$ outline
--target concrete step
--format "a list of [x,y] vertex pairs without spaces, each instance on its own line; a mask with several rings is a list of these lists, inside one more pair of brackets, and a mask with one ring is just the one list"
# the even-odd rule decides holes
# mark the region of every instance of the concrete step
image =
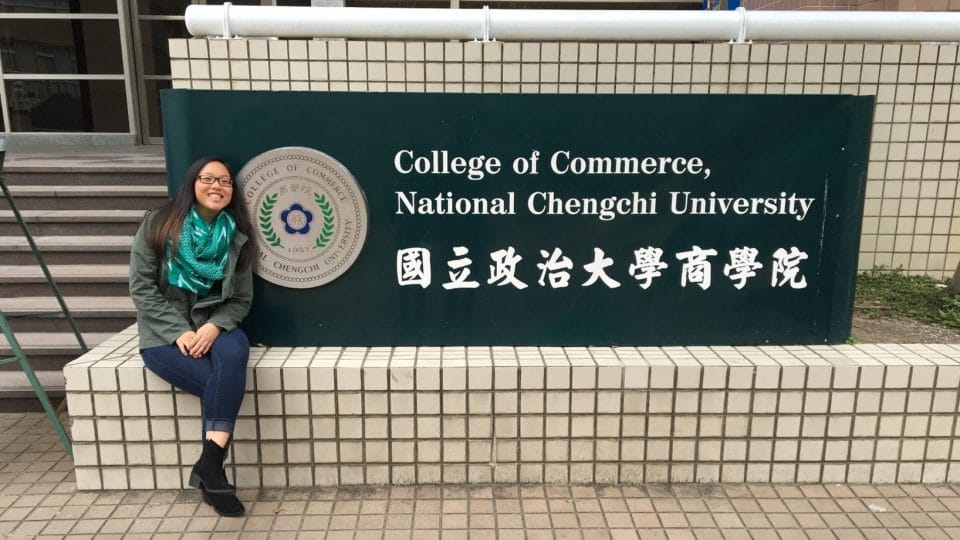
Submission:
[[[89,346],[94,347],[135,321],[135,310],[128,296],[127,269],[132,238],[147,209],[157,208],[167,200],[165,168],[162,149],[137,147],[123,151],[83,147],[60,149],[53,154],[46,148],[33,152],[22,149],[8,152],[3,176],[62,293]],[[5,199],[0,198],[0,311],[13,316],[27,312],[58,312],[58,305]],[[81,354],[79,345],[64,318],[13,318],[11,322],[19,342],[49,394],[63,395],[63,366]],[[33,398],[33,393],[17,364],[0,365],[0,399],[11,397]],[[13,353],[0,335],[0,356],[9,357]]]
[[166,186],[167,178],[165,170],[161,167],[146,166],[139,170],[117,170],[117,167],[77,168],[30,167],[6,168],[3,172],[3,177],[8,186],[38,185],[59,186],[100,185],[122,185],[126,186],[137,185]]
[[[133,302],[129,297],[107,296],[71,297],[64,299],[81,332],[117,332],[136,322],[136,312]],[[71,328],[66,318],[61,315],[60,307],[55,297],[51,296],[36,297],[0,298],[0,311],[6,316],[15,332],[72,332]],[[29,316],[38,313],[45,313],[51,315],[41,317]]]
[[[67,264],[47,266],[63,296],[128,296],[128,266],[103,264],[76,265]],[[0,298],[31,296],[51,296],[52,291],[38,265],[0,265]]]
[[[10,191],[19,210],[25,210],[144,210],[158,208],[167,200],[166,186],[119,186],[115,185],[79,186],[28,186],[10,186]],[[4,197],[0,202],[0,209],[9,209],[7,201]]]
[[[21,214],[31,234],[35,236],[48,235],[59,235],[104,234],[109,235],[134,234],[145,214],[146,210],[22,210]],[[0,214],[0,236],[22,236],[22,230],[11,210],[2,210]]]
[[[34,239],[48,265],[70,264],[128,264],[133,240],[133,236],[39,236]],[[36,265],[36,260],[26,239],[22,237],[0,237],[0,258],[5,264],[24,265]]]
[[[32,367],[36,371],[59,371],[69,362],[81,355],[81,350],[75,336],[72,332],[16,332],[15,336]],[[83,332],[83,336],[87,346],[91,349],[115,334],[115,332],[95,332],[91,333]],[[0,333],[0,357],[5,358],[10,357],[14,354],[4,335]],[[0,365],[0,372],[21,372],[18,362]],[[0,393],[0,399],[5,397]]]
[[[0,371],[0,400],[31,398],[36,399],[36,395],[25,374],[19,371]],[[62,370],[38,370],[34,368],[35,375],[49,398],[59,398],[64,396],[65,381]]]
[[164,149],[162,145],[105,146],[87,145],[61,146],[16,144],[8,147],[3,173],[5,177],[22,174],[27,176],[34,175],[45,176],[53,174],[74,175],[92,175],[110,173],[113,178],[123,178],[116,183],[129,184],[141,174],[165,174]]

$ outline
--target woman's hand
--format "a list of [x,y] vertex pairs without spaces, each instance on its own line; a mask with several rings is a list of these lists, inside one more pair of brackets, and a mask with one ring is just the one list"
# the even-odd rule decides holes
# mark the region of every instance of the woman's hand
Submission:
[[206,354],[212,346],[215,340],[221,334],[221,328],[212,323],[206,323],[194,332],[193,338],[187,347],[188,353],[196,359]]
[[176,344],[180,351],[184,356],[188,356],[192,355],[190,352],[190,345],[195,339],[196,333],[192,330],[188,330],[175,340],[175,344]]

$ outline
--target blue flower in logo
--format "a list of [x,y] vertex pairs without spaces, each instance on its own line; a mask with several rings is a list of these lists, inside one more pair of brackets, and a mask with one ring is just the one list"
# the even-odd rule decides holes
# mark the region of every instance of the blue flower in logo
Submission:
[[291,234],[308,234],[311,223],[313,219],[313,213],[305,209],[298,203],[294,203],[286,210],[281,213],[281,218],[284,223],[286,233]]

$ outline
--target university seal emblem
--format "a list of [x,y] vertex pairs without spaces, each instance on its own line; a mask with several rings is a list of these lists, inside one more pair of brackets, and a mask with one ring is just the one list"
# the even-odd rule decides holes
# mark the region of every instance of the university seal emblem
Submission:
[[365,197],[355,179],[343,165],[325,153],[307,147],[284,147],[267,151],[251,159],[238,173],[239,184],[254,227],[259,257],[254,272],[271,283],[290,288],[311,288],[326,284],[343,274],[356,260],[364,244],[367,231],[368,215]]

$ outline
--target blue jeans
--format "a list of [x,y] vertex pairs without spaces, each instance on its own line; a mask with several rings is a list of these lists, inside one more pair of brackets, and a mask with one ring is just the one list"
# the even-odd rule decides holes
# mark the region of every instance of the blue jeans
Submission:
[[247,336],[238,328],[218,336],[207,354],[198,358],[183,355],[176,345],[164,345],[140,350],[146,366],[161,378],[182,390],[201,398],[204,436],[207,431],[224,431],[232,434],[244,394],[246,382],[246,369],[249,356],[249,342]]

